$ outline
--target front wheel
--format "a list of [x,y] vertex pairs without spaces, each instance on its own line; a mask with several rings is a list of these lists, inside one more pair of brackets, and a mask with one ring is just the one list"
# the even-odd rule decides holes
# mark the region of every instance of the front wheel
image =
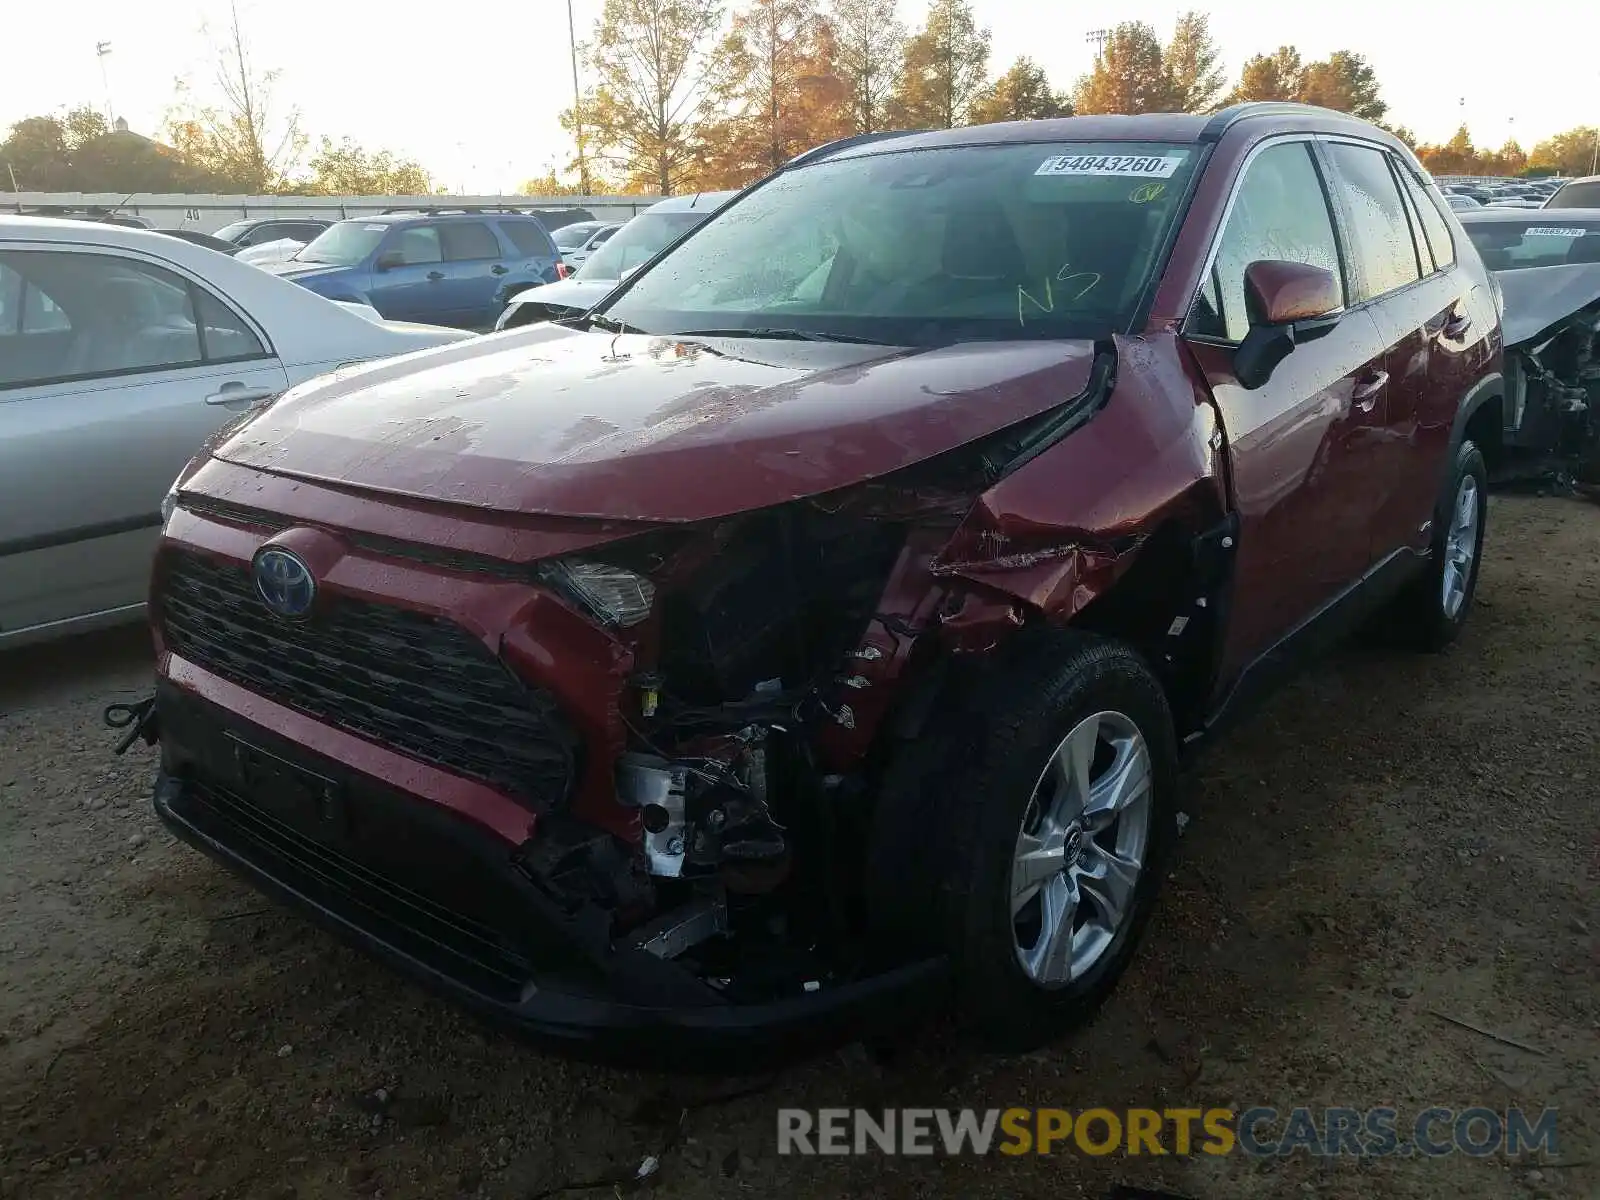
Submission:
[[1176,834],[1178,774],[1175,737],[1164,691],[1141,657],[1119,642],[1068,631],[1043,638],[1026,659],[1000,674],[972,714],[974,726],[962,743],[953,771],[923,785],[931,791],[920,828],[881,831],[889,837],[939,839],[937,899],[942,947],[955,963],[959,1013],[978,1040],[995,1049],[1017,1052],[1033,1048],[1087,1019],[1107,997],[1130,960],[1153,905]]

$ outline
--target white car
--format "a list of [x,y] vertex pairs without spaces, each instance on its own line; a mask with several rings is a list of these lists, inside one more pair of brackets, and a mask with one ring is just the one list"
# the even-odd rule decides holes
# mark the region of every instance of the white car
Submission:
[[467,331],[383,322],[235,259],[155,232],[61,219],[0,216],[0,649],[137,617],[142,608],[164,494],[190,458],[218,427],[305,379],[350,364],[469,339]]
[[526,289],[512,295],[493,328],[498,331],[540,321],[558,320],[581,314],[609,293],[622,279],[683,234],[702,223],[737,193],[726,191],[682,195],[661,200],[616,229],[600,250],[592,253],[572,277]]
[[234,255],[238,260],[260,266],[287,261],[308,243],[292,239],[279,239],[274,241],[250,245],[238,250]]
[[578,268],[622,227],[623,222],[581,221],[556,229],[550,236],[565,262],[572,268]]

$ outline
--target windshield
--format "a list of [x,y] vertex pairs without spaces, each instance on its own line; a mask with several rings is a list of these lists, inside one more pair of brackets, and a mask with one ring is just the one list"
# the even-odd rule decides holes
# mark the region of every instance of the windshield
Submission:
[[333,224],[292,257],[297,261],[344,266],[355,265],[365,260],[377,246],[388,229],[388,225],[366,223],[359,220],[348,220]]
[[255,227],[256,222],[248,220],[241,220],[224,226],[214,232],[213,236],[226,241],[231,241],[236,237]]
[[911,345],[975,338],[1094,337],[1130,326],[1197,157],[1193,145],[1078,143],[951,147],[826,161],[780,174],[714,219],[605,308],[605,315],[643,332],[669,334],[728,328],[773,329]]
[[711,210],[701,211],[646,213],[635,217],[620,229],[579,268],[574,277],[586,279],[619,279],[623,272],[639,266],[684,232],[705,221]]
[[602,225],[598,222],[580,222],[559,228],[550,235],[556,246],[564,250],[576,249],[582,246]]
[[1545,204],[1545,208],[1581,208],[1600,207],[1600,180],[1570,183],[1560,188]]
[[1549,216],[1531,218],[1525,223],[1517,221],[1464,222],[1465,230],[1488,268],[1495,271],[1567,265],[1600,263],[1600,221],[1590,220],[1581,221]]

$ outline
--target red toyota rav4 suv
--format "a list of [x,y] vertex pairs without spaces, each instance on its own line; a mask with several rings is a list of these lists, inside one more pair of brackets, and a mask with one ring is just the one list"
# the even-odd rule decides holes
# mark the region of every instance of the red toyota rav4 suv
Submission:
[[1499,302],[1477,256],[1409,151],[1375,127],[1314,107],[1248,104],[1210,116],[1090,117],[853,139],[802,155],[663,252],[587,315],[336,373],[293,390],[211,446],[174,486],[151,594],[160,676],[142,731],[161,743],[156,809],[178,835],[412,974],[538,1035],[633,1053],[784,1048],[903,1019],[911,1002],[940,999],[992,1045],[1031,1047],[1093,1010],[1129,961],[1175,840],[1180,756],[1314,644],[1368,616],[1426,648],[1449,642],[1470,608],[1486,513],[1482,443],[1499,429]]

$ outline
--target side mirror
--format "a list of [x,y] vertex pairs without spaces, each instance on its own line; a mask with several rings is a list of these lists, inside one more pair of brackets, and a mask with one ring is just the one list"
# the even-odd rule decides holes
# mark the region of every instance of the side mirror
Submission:
[[383,272],[404,265],[404,256],[399,250],[388,250],[381,253],[377,258],[373,266],[376,271]]
[[1251,328],[1233,355],[1235,375],[1242,387],[1253,390],[1265,384],[1279,364],[1297,345],[1327,335],[1343,316],[1341,292],[1337,278],[1326,269],[1303,263],[1275,260],[1261,260],[1251,263],[1245,270],[1245,300]]

